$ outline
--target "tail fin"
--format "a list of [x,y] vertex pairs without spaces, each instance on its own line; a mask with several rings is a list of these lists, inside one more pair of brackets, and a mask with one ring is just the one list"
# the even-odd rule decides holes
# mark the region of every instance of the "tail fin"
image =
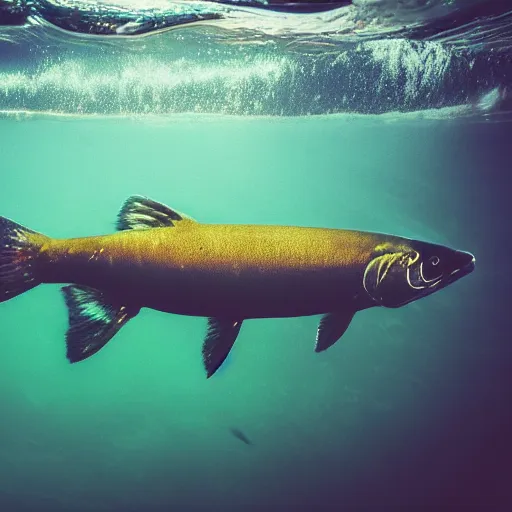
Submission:
[[0,302],[6,301],[40,284],[38,279],[35,265],[38,251],[46,237],[41,234],[24,227],[4,217],[0,217]]

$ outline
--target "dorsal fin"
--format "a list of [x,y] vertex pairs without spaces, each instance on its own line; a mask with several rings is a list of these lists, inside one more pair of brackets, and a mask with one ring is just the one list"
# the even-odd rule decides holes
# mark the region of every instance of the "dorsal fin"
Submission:
[[159,228],[164,227],[172,227],[183,221],[195,222],[193,219],[184,214],[172,209],[164,204],[154,201],[146,197],[134,195],[129,197],[125,202],[119,212],[116,226],[118,230]]

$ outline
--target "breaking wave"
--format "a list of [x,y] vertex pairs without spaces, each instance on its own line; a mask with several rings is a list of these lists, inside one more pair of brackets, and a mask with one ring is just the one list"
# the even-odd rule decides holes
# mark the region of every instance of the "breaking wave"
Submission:
[[504,116],[511,108],[512,51],[512,10],[503,6],[503,2],[463,0],[459,2],[435,0],[356,0],[352,2],[294,3],[254,1],[210,2],[152,0],[110,3],[70,1],[38,1],[0,0],[0,111],[66,114],[128,115],[184,113],[281,116],[328,115],[346,113],[370,115],[445,109],[455,116]]

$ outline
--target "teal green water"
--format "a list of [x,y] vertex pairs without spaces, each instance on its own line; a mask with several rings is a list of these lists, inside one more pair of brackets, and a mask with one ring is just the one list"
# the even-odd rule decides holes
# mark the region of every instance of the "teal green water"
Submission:
[[[510,501],[509,473],[503,470],[510,459],[510,373],[512,357],[510,346],[510,208],[508,196],[510,151],[506,125],[465,125],[460,122],[346,117],[269,120],[185,116],[167,120],[113,119],[81,120],[64,119],[0,120],[1,159],[0,214],[53,237],[72,237],[113,232],[117,212],[128,195],[143,194],[206,222],[304,225],[379,231],[445,244],[476,254],[476,272],[442,291],[398,310],[375,309],[359,313],[341,341],[321,355],[313,352],[318,317],[246,321],[228,361],[213,378],[206,380],[200,356],[206,320],[143,310],[99,354],[72,366],[65,359],[66,310],[58,286],[45,285],[0,305],[1,344],[0,371],[0,504],[3,511],[121,511],[452,510],[471,502],[475,510],[502,511]],[[246,446],[229,429],[238,428],[254,443]]]

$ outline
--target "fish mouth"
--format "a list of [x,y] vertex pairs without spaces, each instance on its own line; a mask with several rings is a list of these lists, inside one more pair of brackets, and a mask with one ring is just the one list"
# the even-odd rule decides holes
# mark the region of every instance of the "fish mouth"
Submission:
[[470,253],[465,253],[470,259],[470,261],[466,264],[464,268],[467,273],[471,273],[475,268],[476,264],[476,259],[474,255]]
[[462,262],[462,266],[452,272],[449,276],[446,284],[450,284],[459,279],[469,274],[474,271],[476,264],[476,260],[474,255],[468,252],[460,251]]

